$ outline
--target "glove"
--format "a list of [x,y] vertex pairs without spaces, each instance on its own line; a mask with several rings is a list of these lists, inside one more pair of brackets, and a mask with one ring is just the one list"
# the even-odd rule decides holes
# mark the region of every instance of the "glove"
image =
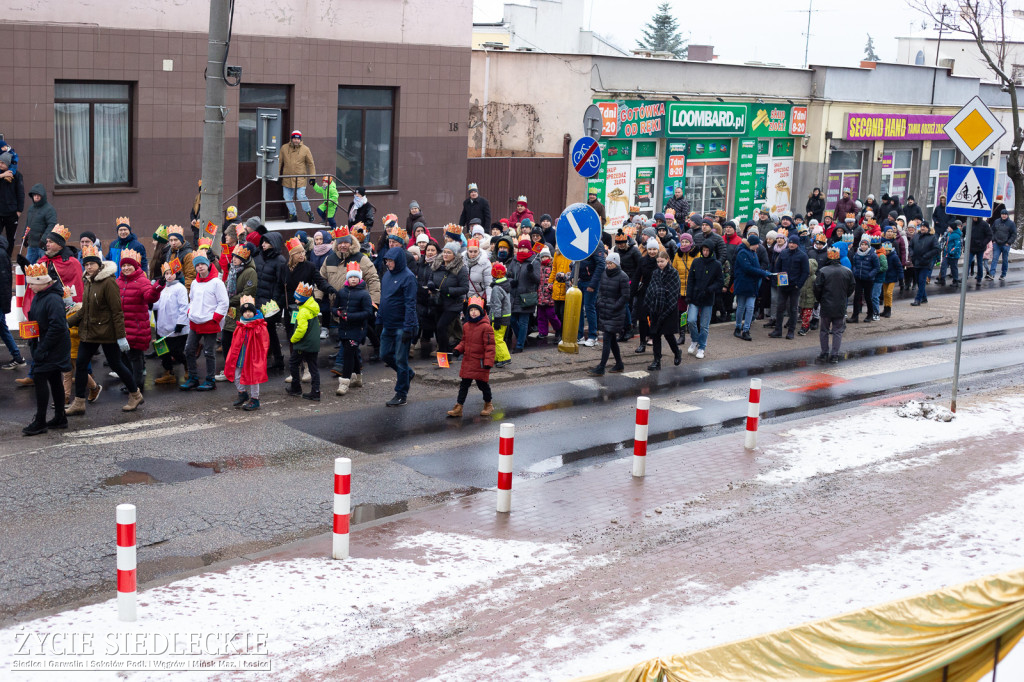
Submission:
[[315,179],[311,178],[307,181],[310,186],[315,185]]
[[413,341],[414,336],[413,331],[409,329],[404,329],[402,337],[404,343],[409,344]]
[[432,281],[427,284],[427,289],[432,292],[437,290],[437,284]]
[[176,324],[174,328],[174,332],[176,335],[181,334],[184,328],[184,324]]
[[130,349],[129,343],[126,338],[121,338],[117,340],[118,346],[123,353],[127,353]]
[[566,277],[565,273],[556,273],[555,277],[556,281],[560,283],[564,283],[566,281]]
[[17,256],[17,264],[24,269],[31,264],[26,257],[20,253]]

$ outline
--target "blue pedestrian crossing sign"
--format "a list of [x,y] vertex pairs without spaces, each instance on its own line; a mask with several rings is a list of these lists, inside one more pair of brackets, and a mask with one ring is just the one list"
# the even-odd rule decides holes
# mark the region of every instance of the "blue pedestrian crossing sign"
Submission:
[[576,172],[584,178],[590,178],[594,176],[599,172],[601,164],[601,152],[599,144],[597,140],[591,137],[584,136],[578,139],[573,146],[571,154],[571,161]]
[[558,249],[562,255],[571,261],[582,261],[589,257],[595,250],[600,240],[602,229],[599,215],[592,207],[584,203],[574,203],[566,208],[559,217],[556,227],[556,238]]
[[988,218],[992,215],[996,176],[994,168],[965,165],[951,165],[949,168],[946,210],[948,214],[964,216]]

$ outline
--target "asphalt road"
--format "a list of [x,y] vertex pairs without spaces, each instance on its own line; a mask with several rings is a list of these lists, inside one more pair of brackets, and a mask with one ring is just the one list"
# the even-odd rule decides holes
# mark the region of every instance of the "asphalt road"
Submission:
[[[911,389],[932,395],[948,392],[954,332],[944,327],[906,331],[882,339],[866,338],[845,344],[846,361],[835,366],[813,366],[808,350],[755,342],[745,356],[694,363],[652,374],[639,370],[597,379],[586,377],[583,365],[561,376],[501,384],[493,418],[468,417],[460,422],[442,418],[454,395],[450,387],[414,384],[412,402],[401,410],[382,407],[391,392],[394,374],[378,364],[366,369],[367,386],[342,399],[327,398],[319,404],[284,396],[282,376],[271,376],[260,412],[242,413],[229,407],[234,388],[224,383],[210,394],[182,393],[171,387],[148,387],[148,400],[138,415],[123,415],[116,380],[105,379],[106,392],[71,429],[31,439],[20,437],[20,427],[29,421],[34,404],[31,391],[0,384],[0,510],[6,522],[0,529],[0,623],[21,620],[46,609],[112,594],[114,570],[113,518],[115,504],[129,502],[138,506],[140,580],[147,581],[329,530],[334,456],[353,457],[354,524],[423,506],[494,484],[498,423],[510,420],[517,424],[516,471],[522,477],[541,476],[609,458],[631,444],[634,397],[648,394],[653,400],[650,443],[679,444],[739,428],[746,414],[745,393],[751,375],[764,379],[762,414],[765,419],[786,419]],[[1024,320],[1017,309],[998,319],[969,326],[964,347],[962,390],[1004,381],[1019,372]],[[479,407],[479,393],[471,394],[466,413],[474,416]],[[1020,285],[1020,271],[1015,269],[1009,288]]]

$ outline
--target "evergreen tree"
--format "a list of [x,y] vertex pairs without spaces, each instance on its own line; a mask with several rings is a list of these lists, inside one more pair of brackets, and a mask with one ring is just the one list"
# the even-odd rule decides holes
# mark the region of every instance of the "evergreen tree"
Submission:
[[679,30],[678,22],[671,12],[671,7],[667,1],[658,6],[657,11],[650,22],[643,29],[643,39],[637,41],[638,48],[654,51],[669,52],[676,58],[685,58],[687,52],[686,43]]
[[867,61],[876,62],[880,60],[875,50],[872,35],[867,34],[867,42],[865,48],[865,60]]

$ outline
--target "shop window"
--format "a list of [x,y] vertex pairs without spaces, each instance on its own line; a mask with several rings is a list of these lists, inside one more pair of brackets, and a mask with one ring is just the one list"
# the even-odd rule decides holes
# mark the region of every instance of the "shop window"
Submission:
[[692,209],[702,214],[725,209],[729,161],[695,161],[687,165],[686,172],[686,196]]
[[948,178],[948,169],[955,159],[955,148],[938,148],[933,145],[930,157],[928,188],[926,205],[929,210],[929,220],[937,202],[938,197],[947,194]]
[[858,198],[860,190],[859,186],[861,178],[864,151],[860,150],[833,150],[830,157],[826,193],[826,212],[833,212],[843,190],[849,188],[852,197]]
[[395,90],[386,88],[362,88],[340,87],[338,93],[337,136],[337,176],[351,187],[364,186],[368,188],[387,188],[392,186],[392,181]]
[[128,186],[131,180],[132,88],[129,83],[98,82],[56,82],[54,94],[54,142],[55,184],[57,188]]
[[905,203],[908,196],[913,155],[912,150],[883,151],[883,162],[880,192],[898,198],[900,204]]

